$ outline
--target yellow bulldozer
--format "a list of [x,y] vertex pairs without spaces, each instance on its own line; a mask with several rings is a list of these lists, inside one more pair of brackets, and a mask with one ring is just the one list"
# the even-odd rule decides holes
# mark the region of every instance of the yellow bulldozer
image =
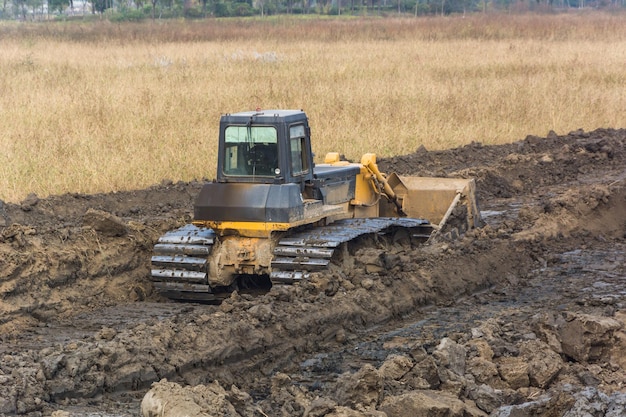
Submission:
[[193,222],[161,236],[153,249],[151,276],[155,288],[167,298],[182,300],[209,301],[221,299],[244,281],[269,280],[273,284],[293,283],[307,278],[313,273],[327,269],[342,246],[365,235],[379,235],[402,230],[421,242],[441,233],[461,233],[478,225],[481,221],[475,194],[474,179],[411,177],[380,173],[373,153],[364,154],[359,164],[343,160],[338,153],[327,153],[324,163],[314,164],[311,142],[311,132],[306,114],[300,110],[259,110],[222,115],[220,121],[217,172],[216,179],[204,185],[195,202]]

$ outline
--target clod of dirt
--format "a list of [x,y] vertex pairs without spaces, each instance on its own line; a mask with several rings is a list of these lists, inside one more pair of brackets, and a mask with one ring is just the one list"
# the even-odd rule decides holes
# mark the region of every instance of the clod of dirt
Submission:
[[34,193],[31,193],[27,195],[27,196],[21,203],[21,209],[24,211],[29,211],[33,209],[39,202],[40,200],[38,196]]
[[93,209],[89,209],[83,217],[83,224],[92,228],[104,236],[113,237],[117,237],[124,236],[128,231],[126,224],[118,217],[103,211]]
[[623,324],[613,318],[607,317],[598,317],[585,314],[575,313],[568,313],[557,328],[558,336],[563,354],[567,357],[579,362],[589,362],[591,363],[609,359],[608,356],[611,349],[615,344],[615,333],[622,328]]
[[177,417],[181,416],[196,417],[234,417],[244,415],[254,415],[255,409],[252,404],[252,400],[250,396],[234,387],[228,392],[217,382],[206,385],[199,385],[192,387],[183,387],[179,384],[163,380],[158,383],[154,383],[141,402],[141,416],[146,417]]

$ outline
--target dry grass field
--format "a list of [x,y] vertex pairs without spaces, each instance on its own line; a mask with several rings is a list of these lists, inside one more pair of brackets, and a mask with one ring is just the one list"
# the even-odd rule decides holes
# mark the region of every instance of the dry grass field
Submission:
[[336,150],[355,160],[366,151],[388,156],[412,152],[422,145],[431,150],[455,147],[475,141],[490,144],[516,141],[530,134],[545,135],[552,130],[561,135],[577,129],[591,130],[601,127],[626,128],[626,14],[574,13],[549,15],[513,15],[422,18],[283,18],[154,22],[115,24],[105,22],[1,23],[0,32],[0,200],[16,202],[33,192],[40,196],[70,192],[99,192],[140,188],[169,179],[176,181],[214,177],[218,120],[221,113],[260,108],[303,108],[310,117],[318,160],[328,151]]

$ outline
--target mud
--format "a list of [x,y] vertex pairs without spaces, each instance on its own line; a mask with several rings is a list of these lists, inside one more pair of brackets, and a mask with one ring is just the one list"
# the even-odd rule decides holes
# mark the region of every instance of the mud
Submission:
[[180,183],[166,181],[149,189],[96,195],[71,194],[40,199],[32,194],[20,204],[0,203],[0,415],[110,416],[411,416],[624,416],[626,411],[626,130],[601,129],[591,132],[576,131],[564,136],[531,137],[505,146],[470,145],[453,150],[430,152],[422,148],[413,154],[379,161],[382,170],[401,174],[475,178],[485,226],[451,242],[443,238],[415,248],[384,240],[363,242],[353,248],[350,268],[317,275],[309,282],[288,286],[277,286],[264,293],[234,293],[220,305],[169,302],[156,295],[149,280],[150,249],[158,236],[189,221],[200,182]]

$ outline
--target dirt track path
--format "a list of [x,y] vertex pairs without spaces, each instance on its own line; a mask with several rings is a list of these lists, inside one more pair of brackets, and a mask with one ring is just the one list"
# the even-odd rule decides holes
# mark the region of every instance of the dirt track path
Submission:
[[[474,358],[471,348],[486,340],[494,354],[487,362],[501,366],[509,356],[533,360],[524,353],[524,344],[553,337],[548,319],[574,313],[621,319],[626,305],[624,242],[626,230],[625,154],[626,132],[602,130],[590,133],[577,132],[565,137],[534,138],[501,147],[472,146],[443,152],[422,152],[382,162],[385,171],[421,175],[465,175],[477,178],[486,227],[456,242],[439,242],[420,248],[385,247],[377,250],[397,255],[399,261],[393,270],[379,275],[359,272],[359,262],[367,263],[373,252],[359,252],[356,273],[322,278],[303,286],[277,288],[262,296],[235,295],[220,306],[169,303],[159,299],[150,288],[147,270],[152,241],[162,232],[185,222],[199,184],[164,184],[149,190],[93,196],[68,195],[41,200],[33,197],[21,205],[2,205],[0,293],[3,362],[0,366],[0,413],[46,414],[58,408],[79,415],[139,415],[139,403],[152,382],[164,378],[190,386],[218,381],[227,391],[232,384],[252,397],[228,390],[227,397],[241,415],[263,415],[302,415],[308,406],[310,415],[351,415],[343,408],[392,410],[387,401],[423,388],[438,392],[451,392],[476,404],[483,412],[543,395],[569,382],[619,393],[625,380],[622,358],[611,356],[620,344],[620,330],[614,329],[601,359],[576,360],[565,366],[545,387],[532,382],[517,389],[500,377],[482,375],[490,365]],[[452,376],[441,358],[440,343],[447,338],[467,350],[467,378]],[[367,372],[374,366],[384,388],[372,404],[355,392],[378,392],[372,387],[353,387],[349,375]],[[383,375],[394,357],[411,358],[415,375],[398,379]],[[478,380],[505,392],[486,403]],[[327,294],[328,280],[339,282],[338,291]],[[312,406],[314,397],[329,399],[325,406]],[[430,368],[420,360],[433,364],[437,375],[423,373]],[[568,404],[554,400],[552,411]]]

